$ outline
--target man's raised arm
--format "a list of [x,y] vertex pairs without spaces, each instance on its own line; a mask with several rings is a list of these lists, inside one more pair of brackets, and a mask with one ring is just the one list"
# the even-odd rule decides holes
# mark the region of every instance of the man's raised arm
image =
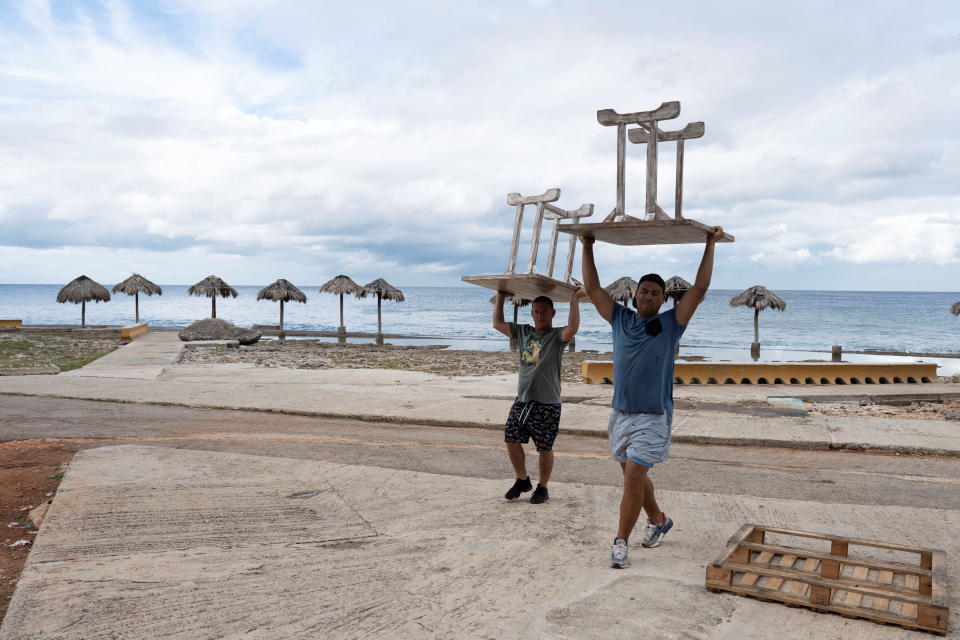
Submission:
[[608,293],[601,287],[595,264],[593,250],[595,239],[581,236],[581,242],[583,246],[581,262],[582,266],[582,275],[584,283],[584,288],[600,315],[608,322],[612,320],[613,306],[614,302]]
[[723,237],[723,231],[721,227],[715,226],[707,237],[704,253],[694,283],[681,299],[677,307],[676,315],[678,324],[685,327],[689,322],[698,306],[703,300],[711,282],[714,259],[714,249],[716,241]]
[[493,319],[493,327],[498,331],[510,338],[512,338],[509,323],[505,322],[503,311],[504,302],[507,294],[506,294],[498,290],[494,304]]
[[580,320],[579,307],[579,299],[587,295],[585,289],[581,286],[571,295],[569,314],[567,325],[561,333],[561,341],[566,343],[570,341],[578,332]]

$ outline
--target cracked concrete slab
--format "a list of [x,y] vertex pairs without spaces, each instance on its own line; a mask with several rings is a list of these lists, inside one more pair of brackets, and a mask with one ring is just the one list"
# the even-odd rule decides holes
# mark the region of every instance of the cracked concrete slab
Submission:
[[[551,501],[541,506],[502,500],[505,482],[282,458],[126,445],[81,451],[76,456],[41,529],[0,632],[0,640],[106,638],[454,638],[770,638],[914,638],[915,632],[708,591],[703,586],[705,568],[741,523],[751,522],[946,549],[951,559],[960,551],[960,511],[838,504],[673,491],[658,491],[660,502],[677,524],[662,546],[653,550],[631,549],[632,568],[610,570],[608,556],[619,502],[617,487],[551,483]],[[950,567],[951,629],[958,629],[956,562]]]

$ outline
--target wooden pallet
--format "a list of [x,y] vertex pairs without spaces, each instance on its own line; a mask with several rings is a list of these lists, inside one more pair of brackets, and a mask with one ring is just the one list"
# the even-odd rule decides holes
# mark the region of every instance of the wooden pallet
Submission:
[[[940,550],[915,548],[879,542],[749,524],[745,524],[729,540],[725,552],[706,568],[706,588],[712,591],[725,591],[858,618],[946,635],[949,609],[946,588],[946,553]],[[896,562],[848,554],[850,546],[865,547],[919,555],[919,564]],[[829,542],[830,551],[765,543],[767,533]]]

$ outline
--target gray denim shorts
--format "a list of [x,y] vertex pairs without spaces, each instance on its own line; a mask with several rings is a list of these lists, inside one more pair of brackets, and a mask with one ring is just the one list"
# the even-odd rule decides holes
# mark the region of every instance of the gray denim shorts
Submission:
[[667,420],[666,414],[656,414],[622,411],[613,409],[608,425],[608,435],[611,454],[617,462],[624,463],[629,459],[640,465],[651,467],[656,463],[667,461],[668,457],[672,426]]

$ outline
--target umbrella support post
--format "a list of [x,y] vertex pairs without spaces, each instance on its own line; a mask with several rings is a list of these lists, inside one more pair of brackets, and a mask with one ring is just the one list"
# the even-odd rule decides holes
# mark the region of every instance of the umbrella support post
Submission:
[[376,336],[376,344],[381,347],[384,343],[384,337],[382,333],[378,333]]
[[760,351],[760,344],[757,342],[751,344],[751,358],[755,361],[759,359]]

